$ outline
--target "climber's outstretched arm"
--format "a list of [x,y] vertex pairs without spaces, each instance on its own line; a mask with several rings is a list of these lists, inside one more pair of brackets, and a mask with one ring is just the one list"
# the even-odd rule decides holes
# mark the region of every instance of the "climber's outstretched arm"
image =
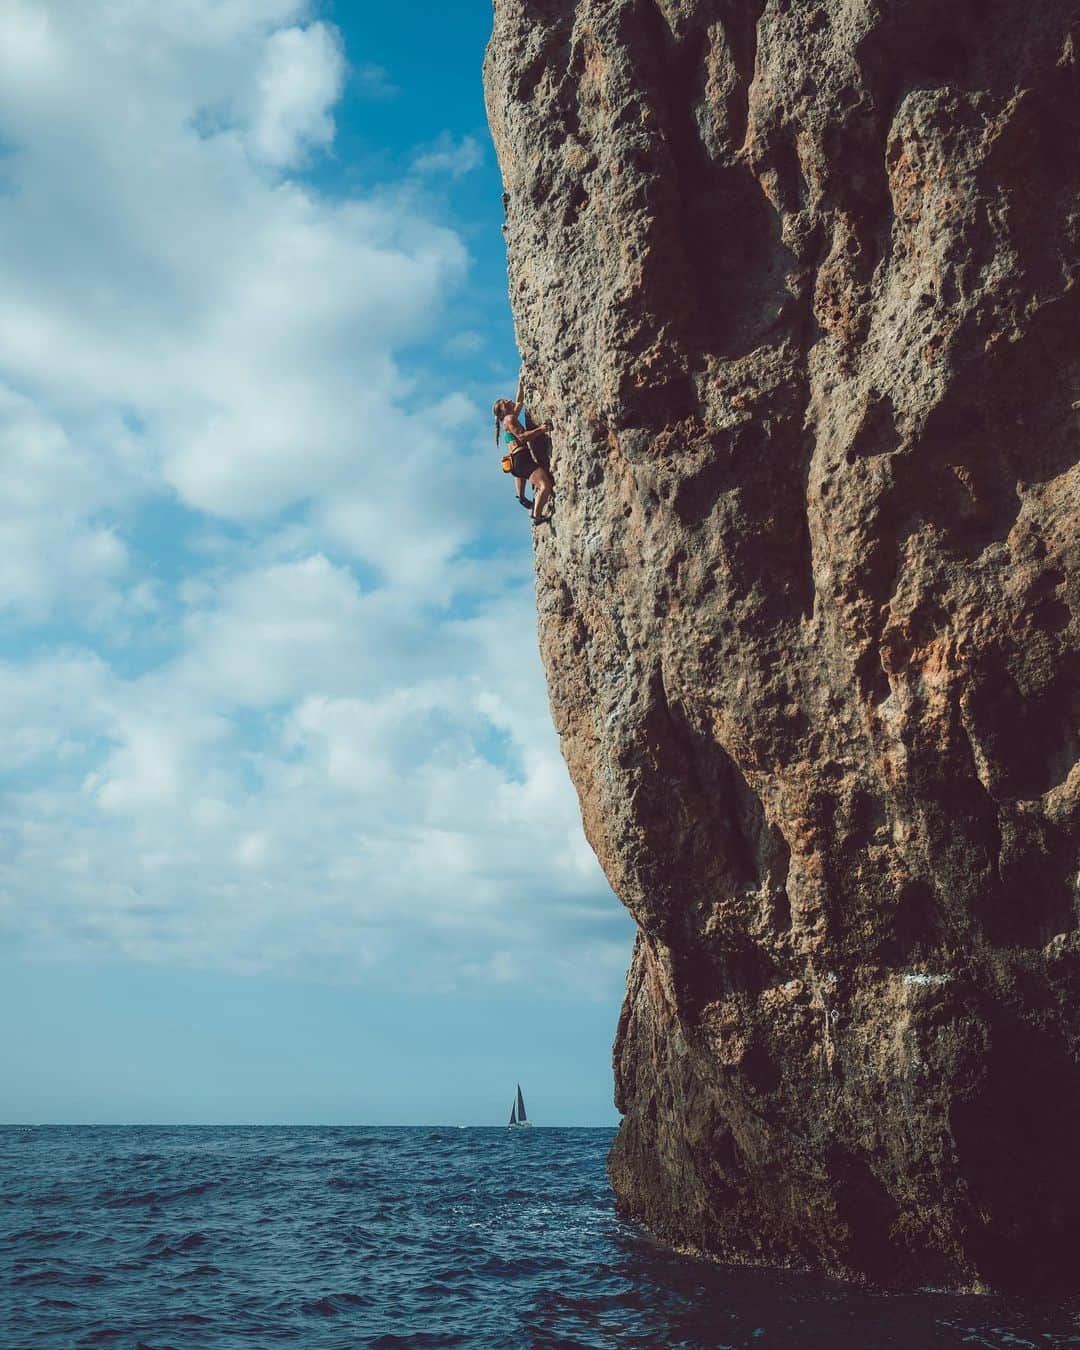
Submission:
[[520,443],[526,442],[530,439],[539,435],[546,434],[550,431],[550,425],[545,423],[526,431],[516,432],[514,433],[516,441]]

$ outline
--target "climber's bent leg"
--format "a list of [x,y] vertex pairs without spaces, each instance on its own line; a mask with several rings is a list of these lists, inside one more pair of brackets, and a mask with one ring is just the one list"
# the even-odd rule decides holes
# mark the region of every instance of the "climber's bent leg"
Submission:
[[546,507],[550,501],[554,487],[553,481],[546,470],[537,468],[530,476],[529,480],[534,490],[533,517],[537,520],[542,519]]

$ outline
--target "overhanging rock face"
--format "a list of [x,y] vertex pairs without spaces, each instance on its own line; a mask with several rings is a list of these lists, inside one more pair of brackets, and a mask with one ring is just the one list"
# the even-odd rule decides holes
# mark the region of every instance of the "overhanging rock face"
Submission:
[[1072,2],[1041,0],[498,0],[485,72],[489,117],[505,180],[511,297],[533,411],[554,421],[555,522],[536,533],[539,630],[554,716],[593,848],[640,928],[615,1050],[621,1128],[609,1165],[620,1207],[669,1240],[737,1260],[807,1267],[894,1284],[1080,1286],[1080,936],[1077,931],[1077,805],[1080,794],[1080,411],[1080,205],[1080,40]]

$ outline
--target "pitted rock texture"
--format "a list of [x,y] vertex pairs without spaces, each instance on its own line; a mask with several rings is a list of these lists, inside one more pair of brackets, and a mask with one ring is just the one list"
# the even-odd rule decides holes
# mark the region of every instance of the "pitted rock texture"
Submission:
[[531,409],[554,422],[555,520],[535,536],[540,641],[555,719],[592,846],[639,928],[615,1050],[617,1104],[625,1116],[609,1164],[619,1206],[668,1240],[732,1260],[806,1267],[891,1285],[1080,1287],[1080,937],[1077,920],[1080,699],[1078,235],[1080,231],[1080,41],[1074,4],[1043,0],[499,0],[484,70],[489,118],[504,177],[511,298]]

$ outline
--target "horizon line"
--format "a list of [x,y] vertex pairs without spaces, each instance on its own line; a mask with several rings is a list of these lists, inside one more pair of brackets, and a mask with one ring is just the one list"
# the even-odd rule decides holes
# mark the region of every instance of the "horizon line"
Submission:
[[[303,1122],[233,1121],[198,1121],[178,1122],[156,1121],[0,1121],[0,1129],[81,1128],[264,1128],[299,1129],[507,1129],[506,1123],[416,1122],[383,1123]],[[530,1120],[530,1127],[538,1129],[617,1129],[619,1124],[538,1124]]]

